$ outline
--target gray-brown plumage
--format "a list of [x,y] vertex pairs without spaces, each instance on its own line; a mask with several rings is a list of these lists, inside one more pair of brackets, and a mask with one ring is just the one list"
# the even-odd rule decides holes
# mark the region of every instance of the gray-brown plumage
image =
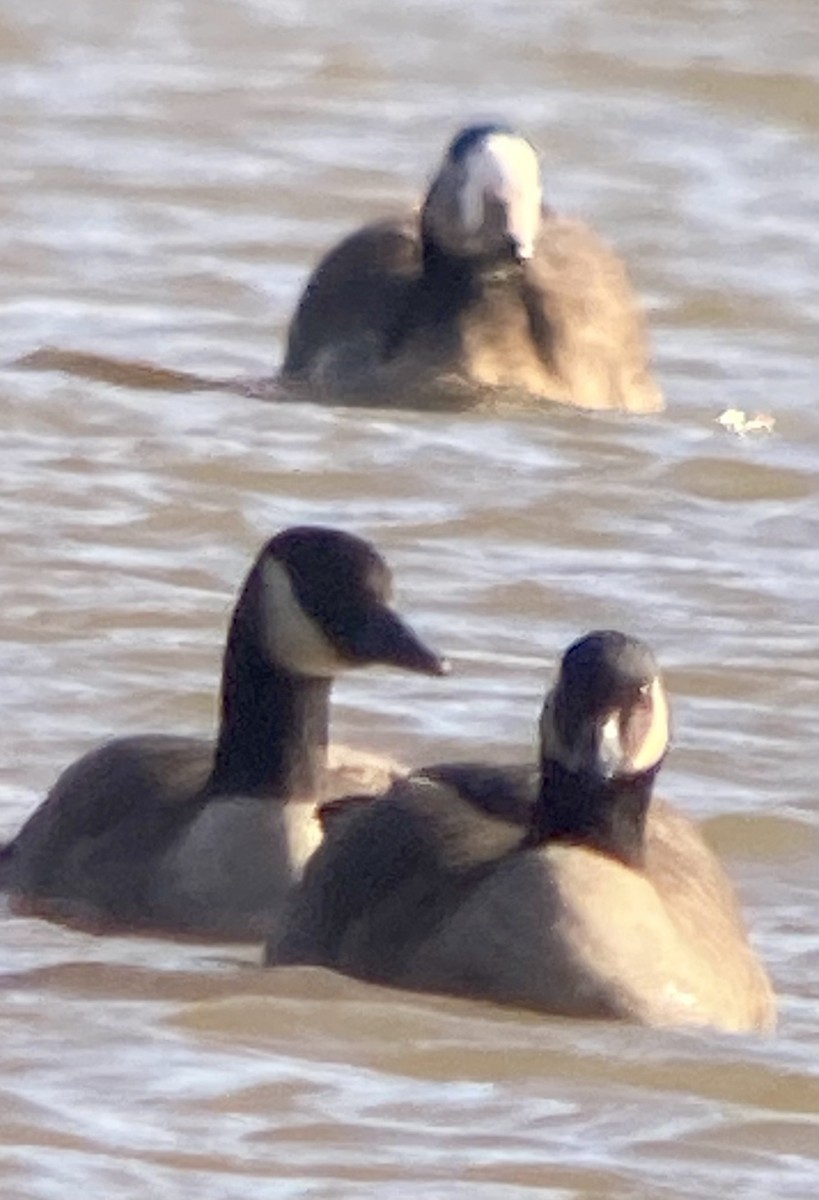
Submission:
[[583,408],[654,412],[663,408],[662,395],[650,371],[644,319],[623,262],[586,223],[557,215],[543,207],[538,159],[530,143],[502,126],[478,126],[463,130],[452,142],[419,210],[401,218],[379,221],[352,234],[327,254],[310,278],[291,323],[280,380],[287,385],[302,385],[318,400],[381,406],[473,408],[551,401]]
[[90,752],[66,770],[11,843],[0,852],[0,886],[25,910],[102,929],[124,926],[257,940],[276,929],[288,892],[321,837],[316,803],[354,788],[384,789],[399,771],[398,765],[371,755],[333,751],[328,771],[329,700],[333,677],[347,669],[381,663],[430,674],[442,674],[447,664],[421,642],[389,605],[390,571],[372,545],[352,535],[316,527],[297,527],[278,534],[263,547],[243,585],[233,613],[224,656],[220,722],[216,741],[161,735],[120,738]]
[[668,708],[655,660],[642,642],[608,631],[581,639],[564,656],[558,680],[544,707],[540,770],[463,764],[426,769],[396,783],[377,803],[340,802],[326,807],[326,838],[293,896],[284,938],[268,947],[269,962],[322,964],[361,978],[414,989],[465,995],[567,1016],[616,1017],[659,1025],[707,1024],[729,1030],[765,1030],[775,1023],[775,1004],[768,977],[749,944],[731,884],[694,824],[664,802],[651,799],[653,786],[668,745]]

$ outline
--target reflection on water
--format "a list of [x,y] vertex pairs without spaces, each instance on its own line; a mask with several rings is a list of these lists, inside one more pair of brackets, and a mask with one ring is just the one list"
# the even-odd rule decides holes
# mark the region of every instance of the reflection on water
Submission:
[[[103,737],[146,729],[206,730],[212,722],[223,630],[237,582],[261,539],[290,521],[332,522],[374,538],[395,565],[400,602],[458,667],[447,681],[364,675],[338,687],[337,735],[411,760],[529,752],[539,698],[556,652],[581,629],[618,624],[650,638],[666,666],[675,707],[675,743],[665,791],[705,824],[741,888],[755,940],[781,992],[781,1031],[772,1039],[727,1038],[555,1021],[432,998],[402,997],[316,972],[263,973],[236,948],[134,939],[97,939],[21,917],[2,921],[2,1195],[47,1200],[92,1190],[107,1197],[357,1197],[370,1184],[391,1196],[643,1196],[801,1200],[813,1193],[816,1165],[816,940],[817,514],[814,294],[819,246],[811,194],[816,174],[815,4],[630,4],[419,3],[397,13],[364,0],[308,5],[150,0],[128,11],[93,1],[6,11],[0,20],[0,105],[5,127],[2,198],[4,361],[52,347],[126,363],[119,378],[96,378],[90,359],[71,373],[6,369],[0,384],[3,437],[0,598],[3,678],[0,830],[12,831],[67,762]],[[137,375],[127,363],[156,363],[209,378],[271,375],[294,299],[321,250],[353,225],[410,200],[453,128],[479,115],[507,115],[543,149],[549,202],[589,218],[622,251],[647,302],[669,413],[639,420],[573,415],[491,417],[346,411],[181,388],[185,380]],[[729,406],[776,417],[773,434],[736,438],[714,420]]]

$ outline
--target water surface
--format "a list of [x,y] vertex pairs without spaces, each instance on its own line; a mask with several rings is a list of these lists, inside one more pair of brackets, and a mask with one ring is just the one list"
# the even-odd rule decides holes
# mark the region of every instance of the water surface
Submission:
[[[413,761],[530,753],[538,703],[558,651],[583,629],[616,625],[648,637],[666,666],[675,706],[675,743],[662,790],[704,823],[739,886],[754,936],[781,995],[781,1030],[770,1040],[546,1020],[476,1004],[399,995],[309,971],[261,973],[255,950],[134,938],[100,939],[26,918],[2,918],[0,1191],[7,1200],[63,1200],[82,1191],[112,1199],[276,1200],[295,1197],[491,1197],[803,1200],[814,1193],[817,1164],[817,728],[819,720],[816,332],[819,10],[809,0],[692,2],[418,3],[145,0],[138,6],[42,1],[0,9],[2,156],[0,305],[6,365],[45,346],[217,376],[272,374],[296,295],[321,251],[355,224],[413,201],[452,130],[473,117],[506,116],[542,148],[549,202],[590,219],[625,254],[647,306],[669,412],[648,420],[581,415],[486,417],[342,410],[142,386],[126,371],[117,385],[79,375],[6,368],[0,377],[2,430],[0,831],[13,831],[71,759],[107,736],[157,728],[201,733],[213,722],[221,643],[235,588],[262,539],[289,522],[330,522],[374,538],[396,568],[399,604],[458,667],[447,681],[364,674],[337,688],[336,735]],[[737,438],[714,422],[726,407],[773,414],[773,434]]]

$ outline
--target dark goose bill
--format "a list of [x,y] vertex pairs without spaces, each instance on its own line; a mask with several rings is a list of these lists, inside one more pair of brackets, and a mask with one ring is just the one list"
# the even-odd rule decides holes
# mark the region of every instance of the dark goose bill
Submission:
[[343,633],[335,632],[334,640],[338,650],[354,667],[381,664],[394,666],[406,670],[436,676],[447,675],[451,669],[449,662],[421,640],[415,632],[391,609],[385,605],[373,604],[364,619]]

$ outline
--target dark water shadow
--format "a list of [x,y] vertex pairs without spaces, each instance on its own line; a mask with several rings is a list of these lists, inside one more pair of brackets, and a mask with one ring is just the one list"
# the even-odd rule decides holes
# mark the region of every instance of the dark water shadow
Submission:
[[119,359],[88,352],[43,347],[21,357],[9,364],[15,369],[42,372],[58,372],[95,382],[100,382],[136,390],[154,390],[172,393],[188,393],[198,391],[231,392],[242,396],[267,400],[284,398],[283,391],[273,377],[242,377],[222,378],[205,376],[190,372],[168,368],[138,360]]

